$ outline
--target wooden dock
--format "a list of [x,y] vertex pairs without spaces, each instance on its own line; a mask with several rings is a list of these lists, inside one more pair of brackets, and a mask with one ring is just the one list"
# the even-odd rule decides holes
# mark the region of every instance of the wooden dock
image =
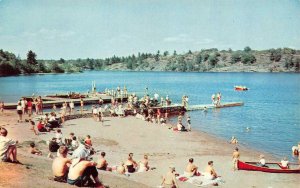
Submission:
[[[73,101],[75,106],[81,105],[80,104],[80,99],[70,99],[66,98],[48,97],[42,97],[43,103],[43,108],[52,108],[54,103],[57,107],[61,107],[64,102],[70,103],[68,102]],[[112,97],[104,94],[100,94],[102,95],[94,96],[96,97],[83,98],[84,104],[97,104],[99,103],[99,99],[100,97],[102,98],[104,103],[110,103]],[[4,109],[16,109],[17,105],[17,103],[5,103]],[[116,97],[115,99],[119,101],[123,100],[124,101],[122,102],[127,101],[127,97]],[[28,98],[30,98],[29,96]]]
[[212,104],[200,105],[189,105],[186,110],[189,111],[200,110],[204,110],[206,107],[206,109],[219,108],[231,107],[238,106],[242,106],[245,104],[242,102],[226,102],[228,103],[223,103],[217,106]]
[[172,113],[176,113],[188,111],[203,110],[206,108],[207,109],[220,108],[231,107],[238,106],[242,106],[245,104],[242,102],[226,102],[228,103],[223,103],[217,106],[216,106],[212,104],[194,105],[189,105],[186,109],[183,105],[179,104],[166,105],[162,106],[152,107],[151,108],[156,111],[158,109],[160,109],[161,113],[167,113],[165,112]]

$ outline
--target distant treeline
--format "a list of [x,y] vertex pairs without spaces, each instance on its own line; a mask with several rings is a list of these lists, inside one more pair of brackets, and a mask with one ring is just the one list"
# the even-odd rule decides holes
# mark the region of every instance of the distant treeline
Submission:
[[[204,72],[221,67],[231,66],[238,63],[245,66],[250,65],[269,64],[273,63],[275,68],[281,66],[285,71],[294,72],[299,72],[300,56],[300,51],[289,48],[283,48],[264,50],[259,51],[253,50],[249,47],[245,47],[244,50],[232,51],[231,49],[219,51],[217,48],[205,49],[195,52],[189,51],[184,54],[177,54],[176,50],[171,53],[167,51],[162,52],[158,51],[154,54],[150,53],[139,53],[136,55],[132,55],[125,57],[119,57],[115,56],[103,59],[93,59],[89,58],[85,59],[65,60],[62,58],[58,60],[37,60],[37,54],[31,50],[27,54],[27,59],[23,59],[10,52],[0,50],[0,76],[39,73],[65,73],[80,72],[84,70],[134,70],[141,71],[145,70],[149,71],[153,70],[158,71],[184,71]],[[272,65],[269,71],[273,71]]]

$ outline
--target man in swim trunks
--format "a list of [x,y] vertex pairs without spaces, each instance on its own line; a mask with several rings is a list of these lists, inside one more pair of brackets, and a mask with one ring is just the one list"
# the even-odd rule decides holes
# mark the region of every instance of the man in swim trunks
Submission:
[[19,142],[17,141],[13,141],[13,140],[6,137],[8,133],[8,132],[5,128],[1,128],[0,133],[0,160],[4,162],[20,163],[19,162],[17,159],[17,151],[16,144]]
[[68,150],[69,149],[65,146],[60,146],[59,150],[58,150],[60,155],[53,160],[52,167],[53,175],[55,176],[54,179],[55,181],[62,182],[66,183],[68,175],[69,167],[71,164],[71,160],[67,158]]
[[206,178],[212,180],[217,178],[218,177],[216,172],[215,171],[213,167],[213,161],[209,161],[208,164],[207,168],[206,166],[205,174]]
[[101,155],[98,162],[97,167],[99,170],[110,171],[111,171],[111,168],[108,167],[108,164],[105,158],[106,153],[105,152],[101,152]]
[[170,167],[169,170],[165,176],[163,176],[163,179],[161,185],[166,188],[177,188],[179,187],[177,183],[175,173],[176,173],[175,168],[176,167]]
[[[88,161],[82,158],[76,158],[72,160],[72,163],[69,169],[68,178],[67,180],[68,184],[73,185],[79,186],[80,187],[84,186],[93,187],[100,187],[104,188],[98,177],[98,172],[96,168],[97,165],[98,164],[92,161]],[[91,177],[92,175],[92,179]]]
[[233,169],[234,171],[237,170],[237,161],[239,160],[240,156],[239,149],[236,147],[233,153],[232,157],[233,165]]
[[185,174],[190,177],[195,176],[193,175],[197,175],[197,171],[198,167],[194,164],[193,165],[193,161],[194,161],[192,157],[191,159],[190,157],[189,162],[184,173]]

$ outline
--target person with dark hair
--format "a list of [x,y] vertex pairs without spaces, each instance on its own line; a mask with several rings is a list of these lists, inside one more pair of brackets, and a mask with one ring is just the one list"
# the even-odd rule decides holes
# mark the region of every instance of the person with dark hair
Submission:
[[38,149],[36,147],[34,142],[31,142],[30,145],[29,152],[32,154],[38,155],[42,155],[42,152]]
[[8,138],[7,137],[8,132],[5,128],[1,128],[0,133],[0,160],[4,162],[20,163],[19,162],[17,159],[17,151],[16,144],[19,142],[17,141],[13,141],[12,139]]
[[194,164],[193,165],[194,159],[192,158],[190,158],[187,166],[184,172],[184,173],[187,177],[191,177],[195,175],[197,175],[197,171],[198,167]]
[[[96,168],[97,164],[96,162],[86,160],[83,158],[76,158],[72,160],[72,163],[69,169],[67,183],[71,185],[75,185],[81,187],[85,186],[92,187],[104,187],[100,181],[98,177],[98,172]],[[92,175],[92,179],[91,177]]]
[[212,180],[217,178],[218,177],[216,172],[215,171],[213,167],[213,161],[209,161],[205,171],[205,177],[208,179]]
[[71,160],[67,158],[68,150],[69,149],[65,146],[60,146],[58,150],[60,155],[53,160],[52,167],[53,175],[55,176],[54,179],[55,181],[62,182],[66,183],[68,175],[69,167],[71,164]]
[[40,119],[38,124],[37,127],[38,131],[41,132],[49,132],[49,128],[46,128],[44,125],[42,120]]
[[239,160],[240,156],[239,149],[236,147],[234,151],[232,156],[233,162],[233,170],[237,170],[237,161]]
[[18,122],[22,122],[23,110],[20,100],[17,105],[17,113],[19,117],[19,118]]
[[109,171],[113,170],[109,167],[108,168],[108,164],[105,158],[106,153],[105,152],[101,152],[101,153],[100,157],[98,161],[97,168],[100,170]]
[[125,163],[126,168],[127,172],[132,173],[136,171],[137,165],[136,161],[133,160],[133,153],[129,153],[127,161]]
[[91,146],[92,146],[91,136],[89,135],[87,135],[84,142],[85,142],[86,145]]
[[30,121],[31,127],[30,131],[31,129],[33,131],[35,135],[39,135],[38,134],[35,128],[35,122],[34,121]]

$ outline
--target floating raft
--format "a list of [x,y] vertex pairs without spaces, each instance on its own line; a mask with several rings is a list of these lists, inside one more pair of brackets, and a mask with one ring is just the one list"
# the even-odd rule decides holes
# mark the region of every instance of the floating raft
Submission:
[[216,106],[212,104],[200,105],[189,105],[186,110],[188,111],[201,110],[205,109],[206,106],[207,109],[218,108],[223,108],[228,107],[241,106],[245,104],[242,102],[226,102],[228,103],[223,103],[219,105]]

